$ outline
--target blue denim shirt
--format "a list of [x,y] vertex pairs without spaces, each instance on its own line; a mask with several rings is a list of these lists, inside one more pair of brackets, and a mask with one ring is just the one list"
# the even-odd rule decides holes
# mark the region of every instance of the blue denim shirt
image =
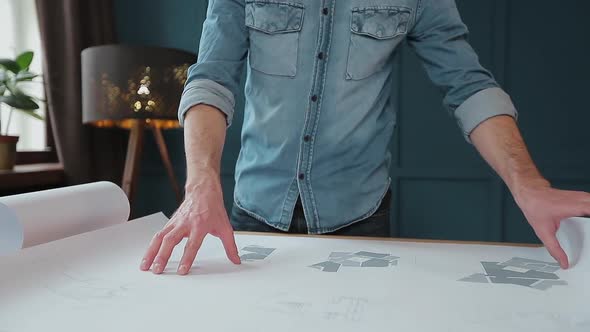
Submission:
[[395,89],[393,57],[404,40],[420,57],[431,80],[444,94],[443,103],[458,123],[467,140],[471,131],[482,121],[501,114],[516,116],[516,111],[508,95],[500,89],[491,74],[481,66],[475,53],[466,40],[468,30],[463,23],[453,0],[211,0],[203,30],[198,62],[191,67],[179,111],[180,122],[192,105],[203,104],[215,106],[226,115],[227,123],[231,124],[242,71],[246,63],[247,77],[245,87],[246,100],[242,136],[242,146],[236,169],[235,203],[250,215],[280,230],[288,230],[297,197],[301,197],[310,234],[330,232],[369,217],[378,207],[390,185],[389,170],[391,157],[388,147],[396,122],[396,109],[391,97]]

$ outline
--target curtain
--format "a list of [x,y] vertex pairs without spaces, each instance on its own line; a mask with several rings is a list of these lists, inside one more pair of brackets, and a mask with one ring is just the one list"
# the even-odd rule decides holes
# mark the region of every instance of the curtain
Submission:
[[124,163],[126,144],[126,132],[118,129],[95,128],[82,124],[81,67],[81,51],[86,47],[114,43],[116,39],[115,30],[114,3],[110,0],[36,0],[36,4],[43,52],[44,78],[47,94],[47,105],[58,155],[65,171],[67,183],[71,185],[101,180],[111,181],[120,184]]

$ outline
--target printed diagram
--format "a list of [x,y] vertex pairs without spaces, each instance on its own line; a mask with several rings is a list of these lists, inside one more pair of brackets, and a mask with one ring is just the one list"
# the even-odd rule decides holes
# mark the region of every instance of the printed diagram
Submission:
[[503,263],[493,262],[481,262],[485,273],[477,273],[459,280],[459,281],[479,283],[509,284],[528,287],[544,291],[554,286],[561,285],[567,285],[566,281],[560,279],[554,272],[559,271],[559,265],[556,263],[551,263],[523,258],[515,257]]
[[242,248],[240,257],[242,261],[254,261],[263,260],[266,258],[276,250],[276,248],[268,248],[260,246],[253,245]]
[[360,251],[358,252],[332,252],[327,261],[326,261],[309,266],[312,268],[318,269],[324,272],[338,272],[341,267],[353,267],[360,268],[379,267],[383,268],[387,267],[396,266],[400,257],[395,256],[385,253],[376,253],[365,251]]

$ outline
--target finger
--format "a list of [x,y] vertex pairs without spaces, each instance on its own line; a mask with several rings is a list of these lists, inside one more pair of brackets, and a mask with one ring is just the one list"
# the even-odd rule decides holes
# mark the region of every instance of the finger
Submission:
[[153,274],[160,274],[163,272],[175,246],[180,243],[185,236],[185,231],[176,228],[170,232],[163,238],[162,244],[154,261],[153,270]]
[[582,204],[581,211],[582,211],[581,216],[586,217],[590,217],[590,195],[588,195],[588,198],[586,202]]
[[156,233],[152,239],[148,248],[144,256],[140,265],[140,270],[146,271],[150,268],[159,250],[161,245],[164,238],[174,227],[173,225],[167,224],[163,229]]
[[544,244],[546,248],[554,259],[559,263],[562,269],[567,269],[569,266],[568,258],[565,252],[562,248],[557,239],[554,233],[542,233],[538,236]]
[[225,249],[228,259],[235,264],[242,264],[239,256],[237,247],[235,241],[233,230],[228,223],[228,227],[223,227],[219,235],[219,237]]
[[181,275],[185,275],[189,273],[191,266],[192,268],[193,263],[207,233],[197,233],[190,235],[188,240],[185,246],[183,255],[180,262],[179,267],[177,272]]

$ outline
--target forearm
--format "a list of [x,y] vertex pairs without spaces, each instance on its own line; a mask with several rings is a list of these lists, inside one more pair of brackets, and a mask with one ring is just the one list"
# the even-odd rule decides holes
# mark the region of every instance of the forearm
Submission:
[[224,114],[216,108],[205,104],[200,104],[193,107],[186,115],[184,122],[184,127],[185,149],[187,164],[187,187],[198,183],[203,174],[215,174],[219,177],[220,169],[221,157],[226,135],[226,119]]
[[185,146],[187,161],[187,179],[185,199],[165,226],[153,237],[140,266],[140,270],[147,271],[152,267],[153,273],[159,274],[163,273],[176,246],[186,238],[186,242],[182,256],[179,263],[177,273],[181,275],[187,275],[191,268],[205,237],[209,234],[220,238],[226,251],[227,256],[234,264],[240,264],[240,259],[233,235],[233,231],[226,212],[223,201],[223,194],[219,177],[221,156],[225,138],[226,124],[225,115],[217,108],[203,104],[197,104],[183,114],[185,139]]
[[470,136],[472,142],[482,156],[504,181],[512,193],[516,200],[518,200],[522,192],[532,187],[541,186],[549,186],[549,183],[542,176],[533,162],[514,119],[509,116],[496,116],[485,121],[473,130]]

